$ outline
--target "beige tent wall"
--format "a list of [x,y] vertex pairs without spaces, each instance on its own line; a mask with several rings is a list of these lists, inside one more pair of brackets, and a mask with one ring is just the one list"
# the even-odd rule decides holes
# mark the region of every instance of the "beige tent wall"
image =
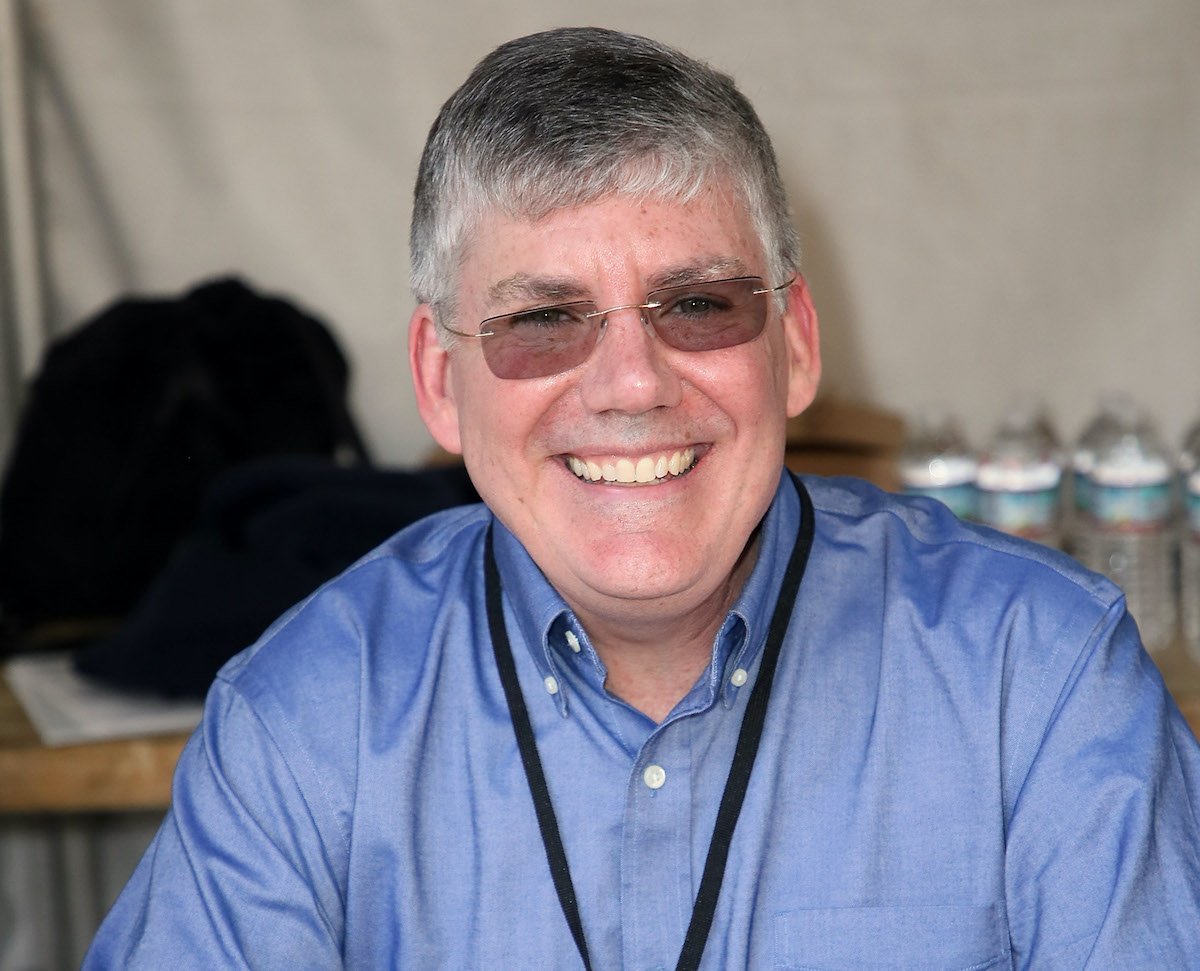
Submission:
[[[378,459],[398,466],[419,462],[431,445],[414,411],[406,363],[408,201],[420,146],[440,103],[486,50],[513,35],[560,24],[587,23],[633,29],[673,42],[735,74],[774,136],[805,244],[805,265],[823,321],[827,389],[906,413],[927,402],[957,410],[978,443],[1016,397],[1044,402],[1065,439],[1075,436],[1101,389],[1123,388],[1140,398],[1175,440],[1200,407],[1200,4],[1193,0],[679,0],[531,0],[508,4],[484,0],[25,0],[26,52],[46,330],[60,335],[120,295],[176,292],[202,279],[229,272],[295,299],[328,320],[353,361],[356,411]],[[0,826],[0,971],[74,967],[97,919],[150,835],[154,820],[9,820]],[[16,359],[7,334],[0,355]]]
[[742,3],[563,0],[421,3],[374,0],[107,0],[103,3],[31,0],[31,60],[50,329],[60,333],[124,292],[174,292],[208,276],[232,271],[310,307],[334,326],[354,364],[356,410],[379,459],[400,465],[420,461],[430,444],[414,410],[405,361],[408,199],[423,137],[441,102],[485,51],[515,34],[571,22],[628,28],[667,39],[731,72],[754,101],[775,139],[805,244],[805,264],[823,320],[827,389],[907,412],[925,403],[944,403],[959,413],[978,442],[1016,397],[1042,400],[1065,438],[1075,436],[1102,389],[1124,388],[1142,400],[1174,439],[1200,406],[1200,6],[1193,0],[751,0]]

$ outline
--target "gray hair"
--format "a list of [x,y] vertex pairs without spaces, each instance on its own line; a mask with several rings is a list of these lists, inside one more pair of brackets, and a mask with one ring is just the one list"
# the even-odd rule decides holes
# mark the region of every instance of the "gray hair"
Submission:
[[725,179],[742,194],[765,251],[774,285],[798,268],[799,246],[771,142],[751,105],[728,76],[669,47],[642,37],[599,28],[563,28],[530,35],[504,44],[485,57],[443,107],[431,129],[419,167],[411,228],[411,284],[418,301],[431,304],[440,324],[453,319],[457,271],[472,229],[489,210],[513,218],[536,219],[556,210],[586,204],[615,193],[639,197],[692,199],[715,179]]

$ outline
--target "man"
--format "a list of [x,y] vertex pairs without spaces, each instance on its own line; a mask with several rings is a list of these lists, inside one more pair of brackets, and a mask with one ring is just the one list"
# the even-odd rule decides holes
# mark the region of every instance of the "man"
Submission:
[[439,444],[462,455],[486,505],[444,513],[403,532],[291,612],[217,678],[203,723],[179,763],[172,812],[94,944],[88,967],[439,968],[1180,968],[1200,956],[1200,752],[1144,652],[1118,590],[1056,553],[957,522],[937,503],[899,500],[855,481],[794,480],[783,471],[785,421],[812,401],[820,373],[817,327],[771,146],[751,107],[723,75],[646,39],[597,30],[560,30],[513,41],[488,56],[440,112],[423,157],[414,206],[411,359],[420,411]]

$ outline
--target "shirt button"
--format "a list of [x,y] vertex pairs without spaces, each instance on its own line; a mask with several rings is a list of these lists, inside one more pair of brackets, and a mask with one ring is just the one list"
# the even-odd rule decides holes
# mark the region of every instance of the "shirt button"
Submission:
[[653,790],[659,789],[665,784],[666,778],[666,772],[660,765],[652,764],[645,769],[643,775],[643,780],[646,786]]
[[731,682],[734,686],[739,687],[743,686],[747,682],[748,676],[746,669],[738,668],[733,673],[731,677]]
[[559,687],[557,680],[553,676],[549,676],[544,679],[544,685],[546,690],[550,695],[554,695],[558,693]]
[[568,645],[574,653],[579,653],[581,649],[580,643],[573,631],[567,629],[565,636]]

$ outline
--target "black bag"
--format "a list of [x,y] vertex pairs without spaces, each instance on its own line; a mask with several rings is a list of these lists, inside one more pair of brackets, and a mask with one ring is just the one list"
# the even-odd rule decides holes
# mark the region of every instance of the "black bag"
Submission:
[[479,499],[462,464],[414,471],[344,468],[298,459],[270,459],[241,465],[214,482],[194,529],[179,543],[165,567],[118,630],[85,646],[76,656],[76,668],[90,677],[123,688],[170,696],[203,697],[220,666],[255,639],[284,611],[400,529],[432,512]]
[[50,347],[23,410],[0,494],[0,605],[10,650],[38,641],[37,634],[64,622],[118,621],[126,615],[162,567],[176,543],[194,523],[203,496],[216,475],[249,459],[304,454],[347,464],[368,459],[347,405],[348,365],[326,325],[285,300],[258,294],[236,278],[209,282],[176,299],[125,299],[117,302]]

